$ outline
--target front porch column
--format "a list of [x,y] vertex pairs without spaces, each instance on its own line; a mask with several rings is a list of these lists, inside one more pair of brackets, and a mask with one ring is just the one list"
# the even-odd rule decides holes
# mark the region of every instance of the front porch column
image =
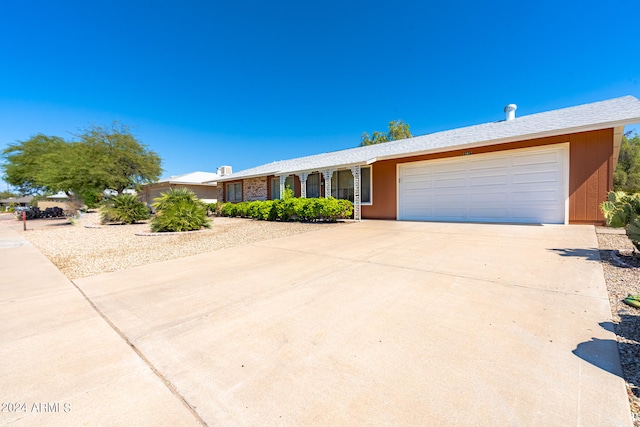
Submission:
[[285,188],[285,184],[287,176],[285,175],[281,175],[280,177],[279,175],[280,183],[280,199],[283,199],[284,197]]
[[300,180],[301,186],[301,198],[305,198],[307,197],[306,186],[307,179],[309,175],[309,173],[300,173],[298,174],[297,174]]
[[322,171],[325,183],[325,198],[327,198],[331,197],[332,188],[331,187],[331,181],[334,170],[330,169],[328,169]]
[[361,169],[360,165],[351,167],[351,171],[353,176],[354,182],[354,220],[359,221],[361,220],[361,204],[360,185]]

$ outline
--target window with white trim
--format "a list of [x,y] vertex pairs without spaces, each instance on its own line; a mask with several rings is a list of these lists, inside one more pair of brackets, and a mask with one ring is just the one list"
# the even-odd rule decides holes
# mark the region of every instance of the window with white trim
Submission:
[[320,173],[314,173],[309,175],[308,175],[306,183],[306,198],[319,198],[321,195],[321,177]]
[[372,191],[371,193],[372,185],[372,178],[371,167],[369,166],[367,167],[361,167],[361,175],[360,179],[361,191],[360,195],[362,204],[372,204]]
[[[271,178],[271,199],[274,200],[280,199],[281,195],[280,194],[280,177],[276,176]],[[295,191],[295,185],[294,176],[287,176],[285,182],[285,189],[289,188],[293,191]]]
[[[331,183],[331,196],[337,199],[345,199],[354,202],[354,180],[351,170],[341,170],[333,172]],[[372,188],[371,177],[371,166],[361,167],[360,188],[361,204],[372,204],[371,190]]]

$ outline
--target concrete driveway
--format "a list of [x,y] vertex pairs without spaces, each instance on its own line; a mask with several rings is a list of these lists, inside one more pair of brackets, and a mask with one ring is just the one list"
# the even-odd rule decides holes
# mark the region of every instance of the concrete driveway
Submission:
[[590,226],[534,226],[368,221],[77,280],[76,284],[208,425],[538,425],[632,425],[619,360],[594,229]]

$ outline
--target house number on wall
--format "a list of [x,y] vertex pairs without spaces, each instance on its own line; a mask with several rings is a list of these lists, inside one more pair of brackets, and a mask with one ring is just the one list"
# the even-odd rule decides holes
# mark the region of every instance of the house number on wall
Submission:
[[465,156],[470,155],[473,153],[470,151],[466,151],[465,153],[464,151],[462,155]]

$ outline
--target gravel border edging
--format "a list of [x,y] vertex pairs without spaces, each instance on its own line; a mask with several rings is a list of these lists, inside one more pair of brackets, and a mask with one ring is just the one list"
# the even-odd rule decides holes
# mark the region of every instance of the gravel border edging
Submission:
[[138,236],[149,237],[172,235],[178,235],[191,234],[205,232],[210,231],[207,229],[202,229],[200,230],[187,231],[179,232],[136,232],[135,235]]

